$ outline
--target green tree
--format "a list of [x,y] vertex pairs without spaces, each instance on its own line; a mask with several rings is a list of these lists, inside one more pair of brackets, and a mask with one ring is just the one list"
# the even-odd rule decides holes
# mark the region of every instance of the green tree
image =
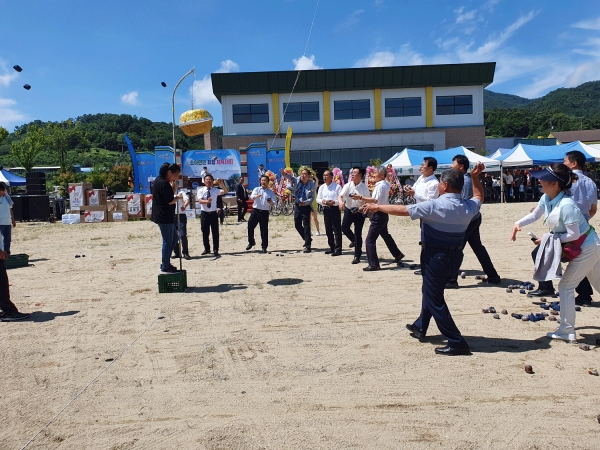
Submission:
[[[30,172],[38,156],[44,149],[47,144],[47,137],[45,133],[45,130],[37,125],[33,125],[27,128],[27,134],[24,138],[11,142],[10,155],[14,157],[23,168],[25,168],[26,172]],[[20,138],[21,134],[21,130],[16,133]]]
[[[70,168],[69,160],[70,150],[76,146],[85,147],[86,138],[79,128],[71,119],[60,123],[49,123],[46,127],[49,143],[52,150],[59,163],[61,173],[67,172]],[[81,141],[85,142],[81,146]],[[89,147],[89,141],[86,146]]]
[[8,132],[6,129],[0,126],[0,143],[2,143],[7,137],[9,133]]

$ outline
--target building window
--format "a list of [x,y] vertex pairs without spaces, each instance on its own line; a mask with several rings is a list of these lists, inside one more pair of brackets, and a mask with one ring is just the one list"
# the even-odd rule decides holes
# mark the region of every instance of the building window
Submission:
[[269,118],[268,103],[262,104],[239,104],[233,105],[233,123],[269,123]]
[[385,117],[398,117],[421,116],[421,97],[409,97],[405,98],[385,98]]
[[458,96],[436,96],[436,115],[442,115],[467,114],[473,114],[473,108],[472,95],[462,95]]
[[319,121],[319,102],[297,102],[293,103],[283,103],[284,115],[284,122],[294,122],[315,121]]
[[370,102],[369,98],[364,100],[354,100],[334,101],[334,120],[361,119],[366,119],[370,118]]

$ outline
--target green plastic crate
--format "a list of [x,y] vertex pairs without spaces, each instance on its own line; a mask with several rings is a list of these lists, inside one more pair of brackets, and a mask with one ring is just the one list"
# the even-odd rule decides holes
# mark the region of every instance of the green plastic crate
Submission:
[[158,285],[159,293],[183,292],[187,287],[187,278],[186,271],[184,270],[179,272],[171,274],[158,274]]
[[11,254],[5,261],[4,259],[6,269],[16,268],[23,267],[27,267],[29,263],[29,255],[25,254]]

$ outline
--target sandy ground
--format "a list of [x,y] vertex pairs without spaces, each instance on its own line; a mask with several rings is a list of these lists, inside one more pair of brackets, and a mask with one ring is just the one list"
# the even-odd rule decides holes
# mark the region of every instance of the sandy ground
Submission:
[[[505,292],[506,285],[532,278],[531,243],[524,232],[516,243],[509,242],[510,225],[533,205],[484,205],[483,239],[503,280],[502,287],[482,285],[474,277],[481,269],[471,250],[466,249],[460,290],[447,291],[447,299],[456,322],[472,347],[473,356],[447,357],[434,355],[434,347],[444,343],[433,321],[428,342],[419,343],[403,327],[419,315],[421,279],[408,268],[396,268],[383,242],[378,245],[384,271],[364,273],[361,265],[350,265],[352,257],[344,237],[344,257],[325,256],[326,237],[315,237],[313,254],[300,254],[302,244],[290,217],[271,218],[271,253],[245,252],[247,227],[231,217],[222,229],[221,258],[199,257],[184,262],[190,286],[185,293],[158,294],[157,281],[161,243],[157,226],[148,221],[86,225],[18,224],[13,240],[13,253],[29,253],[32,267],[9,270],[12,298],[20,310],[33,313],[29,322],[0,324],[0,449],[234,449],[556,448],[599,448],[600,378],[588,375],[588,367],[600,368],[599,350],[594,343],[600,336],[600,301],[577,314],[578,340],[592,346],[586,353],[573,344],[551,341],[544,335],[556,327],[556,322],[522,322],[505,315],[497,321],[480,309],[491,306],[511,312],[540,312],[540,308],[522,294]],[[410,263],[418,261],[418,224],[395,216],[389,229]],[[199,255],[202,250],[199,223],[190,226],[190,254]],[[533,365],[534,375],[525,374],[524,365]],[[541,235],[541,225],[529,228]]]

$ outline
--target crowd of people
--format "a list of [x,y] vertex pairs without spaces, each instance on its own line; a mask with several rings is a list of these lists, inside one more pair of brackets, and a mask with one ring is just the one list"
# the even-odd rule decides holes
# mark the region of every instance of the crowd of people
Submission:
[[[480,162],[469,172],[470,161],[463,155],[455,155],[450,169],[443,171],[439,180],[434,174],[438,166],[434,157],[425,157],[420,168],[420,177],[413,183],[404,185],[404,193],[415,200],[415,204],[403,205],[389,204],[388,195],[390,188],[388,168],[382,166],[374,169],[372,191],[365,182],[365,168],[352,167],[348,182],[343,187],[333,181],[334,173],[325,169],[322,185],[318,186],[308,168],[303,168],[296,177],[282,170],[280,175],[286,179],[294,201],[294,226],[301,239],[304,253],[313,252],[311,220],[318,204],[322,209],[328,248],[324,253],[336,257],[342,256],[342,236],[347,237],[352,253],[352,265],[363,262],[363,229],[366,219],[370,222],[364,242],[366,257],[365,273],[381,270],[376,244],[380,236],[393,257],[393,262],[401,266],[404,256],[388,229],[389,215],[407,216],[420,222],[420,268],[414,274],[422,276],[422,305],[420,317],[406,326],[412,337],[424,340],[432,317],[448,344],[435,350],[441,355],[462,355],[470,353],[470,348],[452,318],[444,297],[444,290],[459,288],[458,277],[465,247],[468,242],[486,275],[483,282],[498,286],[502,280],[481,240],[480,229],[482,218],[480,208],[486,196],[484,166]],[[559,279],[558,287],[561,303],[559,328],[548,336],[555,339],[575,340],[575,305],[592,303],[592,286],[600,290],[600,241],[588,221],[597,211],[597,189],[595,183],[582,173],[586,157],[576,150],[565,155],[564,164],[554,164],[544,169],[528,171],[526,182],[523,174],[517,170],[511,182],[513,189],[535,180],[540,186],[542,196],[532,212],[515,223],[511,240],[522,227],[543,217],[550,232],[534,240],[534,279],[540,281],[539,287],[529,293],[530,297],[555,297],[552,279]],[[179,166],[165,164],[154,186],[155,190],[153,220],[158,224],[163,236],[161,273],[171,273],[177,270],[168,262],[172,252],[189,258],[187,239],[183,240],[185,224],[182,213],[189,201],[185,192],[176,192],[173,184],[179,173]],[[248,252],[257,245],[255,229],[260,226],[260,253],[267,253],[269,242],[268,226],[271,206],[276,202],[276,195],[269,186],[270,178],[263,173],[259,185],[250,193],[238,187],[236,193],[240,214],[237,220],[244,221],[246,200],[251,198],[254,202],[248,223]],[[196,195],[201,209],[200,219],[205,255],[211,253],[210,234],[214,256],[219,256],[219,232],[216,199],[227,193],[227,185],[207,173]],[[563,275],[561,271],[561,260],[568,263]],[[177,219],[173,206],[177,203],[180,214]],[[177,225],[182,239],[177,239]]]

